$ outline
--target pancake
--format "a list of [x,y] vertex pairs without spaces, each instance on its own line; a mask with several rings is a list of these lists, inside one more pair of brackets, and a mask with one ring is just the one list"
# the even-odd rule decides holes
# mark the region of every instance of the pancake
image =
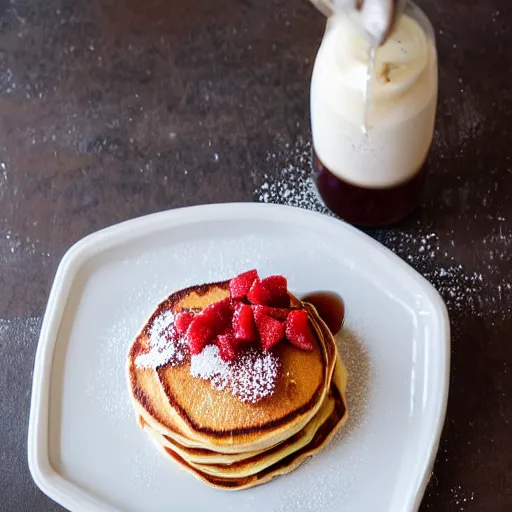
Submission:
[[266,452],[266,450],[261,450],[242,453],[233,453],[227,454],[205,449],[187,447],[175,441],[171,438],[161,434],[155,430],[139,415],[137,421],[142,429],[146,431],[150,431],[162,446],[169,448],[189,462],[199,464],[230,464],[251,458]]
[[329,396],[319,411],[306,426],[299,432],[290,438],[267,450],[265,450],[251,457],[239,460],[235,460],[229,464],[221,463],[198,463],[190,461],[187,454],[184,450],[179,451],[172,445],[163,441],[162,436],[148,426],[145,427],[153,437],[155,442],[179,455],[188,465],[200,472],[213,476],[219,476],[227,478],[237,478],[249,476],[259,473],[264,469],[277,462],[285,456],[307,445],[311,440],[318,429],[326,420],[330,415],[334,408],[334,400]]
[[[172,449],[161,444],[161,438],[150,427],[146,430],[158,448],[167,456],[179,464],[186,471],[196,478],[212,486],[225,490],[240,490],[263,484],[277,477],[292,471],[302,464],[306,459],[323,449],[329,442],[337,431],[347,422],[348,414],[344,397],[344,391],[346,384],[346,374],[341,361],[337,364],[330,395],[332,402],[331,412],[323,421],[308,430],[306,426],[304,434],[298,433],[289,440],[284,442],[282,447],[274,453],[272,458],[261,464],[254,467],[249,472],[244,464],[240,470],[236,463],[234,467],[226,466],[227,470],[223,471],[221,467],[216,471],[202,471],[200,465],[193,465]],[[306,437],[308,441],[303,442]]]
[[156,442],[173,451],[186,461],[192,468],[207,475],[224,477],[225,478],[240,478],[254,475],[262,471],[285,457],[309,444],[318,430],[321,426],[333,412],[335,406],[335,402],[330,392],[319,411],[303,429],[294,435],[270,449],[261,452],[249,458],[243,458],[228,464],[222,463],[199,463],[191,461],[186,451],[178,451],[175,447],[164,441],[162,436],[154,431],[150,434],[154,436]]
[[[177,312],[183,309],[201,310],[229,295],[229,281],[193,287],[177,292],[161,303],[133,344],[128,359],[128,378],[136,410],[153,429],[185,447],[194,448],[206,448],[223,453],[235,453],[259,451],[271,447],[301,430],[317,412],[327,394],[335,362],[336,349],[331,335],[325,340],[314,321],[312,324],[317,334],[318,350],[304,351],[286,343],[279,344],[276,351],[281,359],[283,378],[279,380],[273,396],[262,400],[256,405],[242,402],[228,391],[212,392],[210,382],[191,376],[189,363],[180,366],[164,365],[155,371],[138,368],[134,363],[138,355],[147,349],[149,334],[154,319],[165,311]],[[291,296],[292,307],[303,306],[299,300]]]
[[[127,380],[138,423],[160,449],[186,471],[212,486],[228,490],[243,489],[264,483],[299,466],[305,459],[320,450],[346,421],[348,416],[345,398],[347,376],[333,337],[314,307],[290,294],[290,310],[302,308],[304,321],[308,322],[313,350],[304,350],[288,342],[278,343],[270,352],[264,352],[259,345],[243,346],[234,363],[244,364],[248,361],[243,378],[249,375],[249,386],[260,382],[263,361],[271,356],[279,365],[273,374],[272,388],[252,400],[245,400],[234,392],[234,380],[215,388],[210,375],[193,373],[191,363],[197,364],[198,357],[179,356],[177,346],[183,338],[177,340],[163,359],[158,356],[171,345],[168,329],[180,311],[200,312],[208,306],[229,297],[229,280],[188,288],[174,293],[160,304],[144,326],[130,348],[127,363]],[[148,367],[137,362],[153,356],[155,328],[165,348],[157,344],[156,356]],[[213,350],[201,351],[208,372],[217,363],[209,358]],[[217,345],[207,345],[216,351],[218,361],[222,363]],[[162,324],[164,318],[170,318],[171,324]]]

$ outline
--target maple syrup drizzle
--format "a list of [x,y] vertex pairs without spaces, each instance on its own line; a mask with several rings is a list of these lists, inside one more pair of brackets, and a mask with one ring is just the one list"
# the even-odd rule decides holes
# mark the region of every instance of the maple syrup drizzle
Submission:
[[335,335],[340,331],[345,319],[345,306],[342,297],[337,293],[329,291],[317,291],[306,294],[300,298],[303,301],[313,305],[322,319],[325,323],[333,335]]

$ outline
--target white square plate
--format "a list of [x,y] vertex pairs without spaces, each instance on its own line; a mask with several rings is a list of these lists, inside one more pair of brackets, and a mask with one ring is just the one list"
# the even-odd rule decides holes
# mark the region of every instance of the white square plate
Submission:
[[[71,247],[59,266],[44,319],[35,364],[28,443],[29,463],[34,480],[44,492],[71,511],[106,512],[230,511],[285,512],[319,511],[404,512],[417,510],[432,467],[445,414],[449,373],[449,324],[445,306],[433,287],[399,258],[360,231],[327,216],[284,206],[252,204],[224,204],[173,210],[129,221],[93,234]],[[185,473],[159,453],[136,424],[125,383],[125,359],[132,340],[157,304],[171,292],[189,285],[225,279],[255,266],[262,275],[281,273],[287,276],[290,289],[297,294],[314,290],[333,290],[344,296],[348,318],[339,344],[349,372],[348,396],[350,421],[327,448],[290,474],[259,487],[235,493],[214,490]]]

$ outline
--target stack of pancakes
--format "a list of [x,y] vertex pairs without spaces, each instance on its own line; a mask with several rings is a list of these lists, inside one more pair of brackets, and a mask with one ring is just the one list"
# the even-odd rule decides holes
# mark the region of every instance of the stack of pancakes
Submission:
[[245,402],[234,396],[226,389],[218,391],[206,380],[192,376],[190,372],[190,361],[174,366],[168,364],[155,368],[142,368],[135,364],[136,358],[147,350],[151,328],[155,319],[165,311],[176,313],[183,309],[200,310],[211,304],[229,296],[229,281],[193,287],[175,293],[159,305],[132,345],[128,355],[127,374],[129,388],[139,424],[164,453],[193,475],[213,486],[228,490],[237,490],[265,483],[276,476],[290,472],[297,467],[309,456],[320,450],[346,421],[347,413],[345,398],[346,374],[332,335],[312,305],[300,301],[291,295],[291,306],[305,308],[318,345],[313,351],[305,351],[285,342],[278,344],[274,350],[281,362],[279,377],[273,394],[255,403]]

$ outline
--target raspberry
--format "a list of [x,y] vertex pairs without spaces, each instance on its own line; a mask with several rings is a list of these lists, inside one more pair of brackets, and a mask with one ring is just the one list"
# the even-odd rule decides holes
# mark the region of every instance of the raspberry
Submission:
[[229,285],[230,291],[230,295],[232,299],[241,299],[245,298],[250,288],[253,283],[258,277],[257,271],[254,269],[238,275],[230,280]]
[[203,316],[213,327],[215,335],[222,333],[231,323],[233,312],[233,307],[232,302],[229,298],[225,298],[208,306],[201,312],[199,316]]
[[262,305],[253,305],[252,307],[254,312],[258,311],[258,312],[279,320],[284,321],[287,317],[289,313],[289,309],[285,308],[276,308],[268,306]]
[[255,327],[253,312],[251,306],[241,303],[236,303],[234,311],[232,325],[235,340],[239,342],[251,342],[256,341],[257,337],[256,326]]
[[255,322],[260,336],[261,344],[264,350],[268,351],[272,349],[277,343],[283,339],[285,328],[284,323],[263,313],[255,310],[254,315]]
[[194,316],[187,331],[186,337],[191,355],[195,355],[200,353],[208,343],[210,343],[215,337],[216,333],[212,324],[208,319],[201,314]]
[[226,361],[231,361],[235,359],[237,355],[236,344],[231,330],[227,330],[222,334],[217,336],[216,340],[216,344],[219,349],[219,353],[222,359]]
[[315,346],[315,338],[311,330],[308,317],[305,310],[294,310],[289,313],[286,322],[286,337],[290,342],[299,348],[309,351],[313,350]]
[[187,311],[180,311],[176,316],[174,321],[174,325],[176,332],[179,336],[183,336],[188,328],[191,322],[194,317],[194,313]]
[[288,307],[290,303],[286,279],[282,276],[276,276],[278,275],[268,277],[262,280],[256,279],[253,283],[247,295],[248,300],[253,304],[264,305],[278,307]]

